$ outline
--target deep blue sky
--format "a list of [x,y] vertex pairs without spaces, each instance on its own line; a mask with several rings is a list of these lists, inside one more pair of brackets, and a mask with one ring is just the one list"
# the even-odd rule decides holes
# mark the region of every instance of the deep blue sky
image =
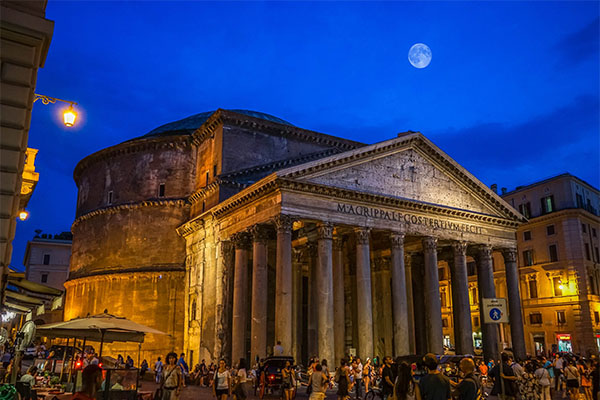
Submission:
[[[28,146],[40,149],[36,164],[41,178],[29,206],[30,219],[18,224],[12,266],[21,266],[26,243],[38,228],[49,234],[69,230],[75,214],[76,188],[71,175],[77,162],[90,153],[145,133],[162,124],[219,107],[251,109],[273,114],[301,127],[370,143],[388,139],[405,130],[420,131],[487,185],[494,183],[509,189],[567,171],[598,187],[600,182],[600,97],[599,2],[328,2],[316,3],[274,2],[67,2],[48,0],[47,17],[55,21],[54,34],[45,67],[39,71],[36,92],[79,102],[80,120],[76,128],[66,129],[58,122],[60,107],[35,103]],[[406,56],[412,43],[427,43],[434,56],[429,67],[419,70],[410,65]]]

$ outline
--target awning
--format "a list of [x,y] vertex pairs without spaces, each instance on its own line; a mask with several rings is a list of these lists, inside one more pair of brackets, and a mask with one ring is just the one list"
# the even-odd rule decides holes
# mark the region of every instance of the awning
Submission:
[[44,285],[33,282],[26,280],[23,273],[10,272],[8,276],[8,283],[17,287],[25,290],[34,294],[46,295],[53,296],[58,296],[62,295],[63,291]]
[[5,292],[7,300],[12,302],[26,306],[30,306],[30,307],[42,305],[44,303],[41,299],[33,297],[20,293],[14,291],[7,288]]

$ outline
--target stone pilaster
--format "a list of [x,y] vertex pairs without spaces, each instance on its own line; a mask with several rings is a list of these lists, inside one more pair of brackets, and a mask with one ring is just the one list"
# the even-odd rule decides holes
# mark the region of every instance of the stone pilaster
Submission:
[[251,230],[253,239],[253,259],[252,294],[251,321],[251,359],[257,357],[262,358],[266,357],[267,343],[268,286],[267,253],[267,246],[268,234],[264,226],[258,225],[254,225]]
[[232,326],[232,363],[238,362],[240,358],[246,358],[246,344],[247,306],[248,282],[248,255],[251,245],[251,239],[249,234],[245,232],[234,234],[232,238],[235,248],[235,255],[233,295]]
[[526,352],[524,334],[524,329],[521,302],[520,289],[520,282],[517,264],[517,250],[513,248],[502,249],[502,254],[504,259],[506,280],[509,311],[509,317],[513,354],[519,359],[524,360],[526,356]]
[[309,262],[308,269],[308,300],[307,305],[308,309],[307,330],[308,357],[318,356],[318,336],[317,332],[318,326],[318,295],[316,290],[317,274],[318,269],[317,264],[317,244],[313,242],[309,242],[307,246],[307,250]]
[[452,298],[452,307],[454,323],[454,337],[456,354],[474,354],[471,315],[468,288],[467,255],[466,256],[467,242],[460,241],[452,244],[453,252],[450,265]]
[[277,230],[276,280],[275,315],[275,342],[280,341],[286,355],[292,354],[292,332],[295,325],[293,320],[292,305],[293,288],[292,259],[292,219],[288,216],[284,215],[280,215],[275,218],[275,223]]
[[479,245],[476,249],[477,276],[479,296],[480,314],[480,322],[482,330],[483,354],[485,360],[488,361],[490,359],[498,360],[499,356],[498,351],[498,332],[496,324],[487,324],[484,322],[483,301],[484,298],[496,298],[496,293],[494,279],[492,259],[492,247],[489,245]]
[[357,300],[358,345],[358,355],[364,359],[373,356],[373,326],[372,303],[371,273],[370,258],[370,231],[366,228],[355,228],[356,240],[356,267],[356,282],[357,288],[356,292]]
[[234,270],[234,252],[233,244],[229,241],[222,241],[220,244],[220,256],[217,262],[216,307],[215,317],[216,325],[216,332],[214,355],[220,359],[225,358],[230,361],[231,353],[231,331],[232,305],[230,302],[230,283],[233,278]]
[[302,305],[303,301],[302,292],[302,282],[303,278],[302,267],[302,252],[299,250],[294,250],[293,255],[293,262],[292,266],[293,270],[293,294],[292,309],[293,315],[292,319],[293,323],[292,340],[292,355],[297,363],[301,363],[300,356],[301,358],[302,328]]
[[426,314],[426,322],[428,351],[437,354],[443,354],[443,332],[441,310],[440,294],[439,279],[437,257],[437,239],[432,237],[427,237],[422,240],[424,259],[424,294]]
[[318,253],[316,283],[316,287],[318,303],[317,302],[318,312],[317,310],[318,322],[317,331],[319,358],[327,360],[330,362],[334,360],[334,323],[333,300],[333,279],[332,250],[333,226],[328,223],[322,223],[317,226],[318,232]]
[[335,366],[339,365],[340,361],[345,355],[345,313],[344,290],[344,277],[343,254],[343,238],[335,236],[333,240],[333,299],[334,321],[334,344]]
[[393,322],[393,337],[394,349],[393,353],[396,357],[410,354],[410,343],[407,339],[409,336],[409,324],[406,277],[404,254],[404,233],[391,233],[390,237],[391,251],[391,276],[392,300]]
[[404,257],[405,269],[406,295],[407,301],[407,324],[408,330],[407,334],[409,350],[409,354],[416,354],[415,333],[414,303],[413,296],[413,286],[411,258],[407,253]]

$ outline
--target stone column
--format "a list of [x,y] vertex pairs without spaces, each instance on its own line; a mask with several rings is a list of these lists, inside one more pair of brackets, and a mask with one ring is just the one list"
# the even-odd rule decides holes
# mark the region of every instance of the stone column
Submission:
[[412,253],[410,262],[412,275],[413,305],[414,307],[413,320],[414,322],[415,354],[424,354],[428,352],[428,342],[427,338],[428,334],[426,324],[426,318],[427,320],[424,293],[424,259],[422,253]]
[[319,359],[325,359],[331,363],[334,359],[334,329],[333,296],[333,280],[332,249],[333,227],[330,223],[323,223],[318,225],[318,254],[316,280],[317,308],[318,323],[317,330]]
[[492,247],[489,245],[481,245],[477,247],[476,257],[478,289],[479,296],[480,321],[482,332],[483,355],[486,362],[490,359],[498,360],[499,356],[498,351],[498,332],[496,324],[492,324],[484,323],[483,298],[495,298],[496,296],[492,259]]
[[409,327],[406,275],[404,255],[404,233],[393,233],[390,235],[391,245],[391,264],[392,298],[393,322],[393,333],[394,347],[393,352],[394,356],[401,356],[410,354]]
[[426,314],[426,323],[428,351],[437,354],[443,354],[443,333],[440,294],[437,255],[437,239],[432,237],[427,237],[422,240],[424,259],[424,295]]
[[293,323],[292,340],[292,355],[296,363],[300,363],[302,336],[302,305],[303,301],[302,294],[302,253],[297,249],[294,253],[292,269],[293,267],[293,291],[292,310],[293,315],[292,319]]
[[234,274],[233,297],[232,324],[232,363],[238,362],[240,358],[246,358],[246,337],[247,315],[248,271],[248,253],[251,243],[250,235],[245,232],[234,234],[233,239],[235,247],[235,259]]
[[521,303],[518,266],[517,265],[517,250],[514,248],[503,249],[502,254],[504,259],[509,309],[509,317],[511,332],[512,347],[515,357],[524,360],[526,356],[526,350],[524,336],[524,329]]
[[358,355],[362,358],[373,357],[373,330],[372,299],[369,236],[369,228],[355,228],[356,238],[356,249],[357,253],[356,258],[357,309],[358,337]]
[[292,219],[288,216],[284,215],[280,215],[275,218],[275,223],[277,230],[276,273],[275,317],[275,342],[280,341],[286,355],[292,354],[292,331],[294,326],[292,308],[292,284],[293,280],[292,267]]
[[410,256],[405,254],[405,278],[406,286],[407,308],[408,343],[409,349],[409,354],[416,354],[415,333],[414,305],[413,294],[412,273],[412,269],[411,260]]
[[253,265],[252,288],[251,323],[251,358],[253,361],[256,356],[260,358],[266,357],[267,338],[268,290],[267,249],[267,233],[264,227],[259,225],[252,226],[253,246]]
[[335,366],[339,365],[340,361],[345,355],[345,313],[344,290],[344,277],[343,254],[343,241],[341,237],[334,237],[333,242],[333,295],[334,329],[334,344]]
[[216,273],[217,277],[216,288],[216,310],[215,317],[216,325],[215,334],[216,336],[214,353],[219,359],[224,358],[229,359],[231,355],[231,315],[232,305],[230,301],[230,283],[233,277],[234,267],[233,263],[234,259],[233,246],[230,241],[222,241],[220,244],[220,257],[217,261],[217,269]]
[[318,356],[318,338],[317,334],[318,324],[318,310],[317,305],[319,300],[317,296],[316,288],[317,274],[317,245],[313,242],[308,242],[307,249],[309,262],[308,269],[308,276],[307,327],[307,336],[308,357]]
[[466,257],[467,243],[463,241],[452,244],[453,256],[451,266],[451,277],[452,305],[454,324],[454,334],[456,354],[474,354],[471,317],[468,287],[467,256]]

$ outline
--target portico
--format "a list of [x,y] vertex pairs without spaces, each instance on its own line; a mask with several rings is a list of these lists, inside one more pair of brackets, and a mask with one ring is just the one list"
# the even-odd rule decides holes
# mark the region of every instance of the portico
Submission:
[[[286,353],[304,361],[313,354],[329,361],[330,368],[350,351],[364,358],[388,355],[396,356],[426,352],[443,353],[443,325],[438,268],[443,258],[450,264],[456,353],[473,354],[473,331],[468,291],[467,258],[472,256],[477,265],[479,298],[495,297],[493,251],[504,254],[511,316],[511,343],[517,353],[524,345],[520,300],[514,260],[515,232],[523,217],[418,132],[274,172],[180,227],[178,231],[188,242],[188,276],[211,276],[207,269],[220,264],[217,287],[230,289],[212,292],[210,281],[201,286],[202,295],[217,297],[215,310],[201,309],[201,324],[199,356],[208,359],[225,358],[236,363],[241,357],[264,358],[279,340]],[[482,328],[484,357],[497,357],[496,329]],[[194,252],[208,241],[214,241],[215,252]],[[197,287],[187,286],[186,298],[200,298]],[[186,299],[186,318],[191,317],[190,301]]]

